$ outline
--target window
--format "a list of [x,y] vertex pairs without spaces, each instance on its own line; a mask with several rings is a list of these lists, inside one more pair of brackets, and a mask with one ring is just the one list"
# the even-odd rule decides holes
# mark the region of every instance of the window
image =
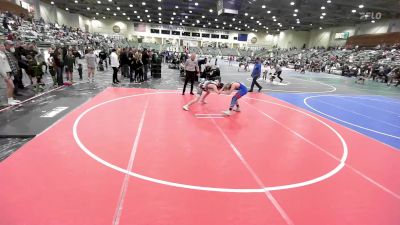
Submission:
[[190,36],[190,32],[184,32],[183,31],[182,36]]
[[210,38],[210,34],[204,33],[202,33],[202,37],[206,38]]
[[180,35],[182,33],[179,31],[172,31],[172,35]]
[[221,39],[229,39],[229,35],[221,35]]
[[160,32],[160,30],[158,29],[151,29],[151,33],[155,33],[159,34]]
[[195,37],[200,37],[200,33],[192,33],[192,36]]
[[161,30],[162,35],[163,34],[167,34],[170,35],[170,30]]
[[219,37],[219,35],[217,34],[213,34],[212,33],[211,38],[218,39]]

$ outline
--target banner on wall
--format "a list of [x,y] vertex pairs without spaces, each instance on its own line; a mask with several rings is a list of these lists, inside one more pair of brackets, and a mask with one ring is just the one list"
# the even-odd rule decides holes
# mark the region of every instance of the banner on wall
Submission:
[[343,40],[347,40],[349,37],[349,32],[344,32],[340,33],[336,33],[335,35],[335,39]]
[[146,24],[140,23],[135,23],[134,26],[134,31],[139,32],[146,32]]

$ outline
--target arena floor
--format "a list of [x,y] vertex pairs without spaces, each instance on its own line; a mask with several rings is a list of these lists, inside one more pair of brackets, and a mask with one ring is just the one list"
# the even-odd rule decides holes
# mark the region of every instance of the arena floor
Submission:
[[[264,93],[250,93],[240,100],[242,112],[224,118],[220,112],[227,109],[231,97],[211,95],[206,105],[194,105],[188,113],[180,108],[193,97],[181,94],[182,83],[177,70],[168,69],[164,64],[162,78],[139,84],[130,84],[126,78],[120,87],[111,87],[111,70],[99,73],[95,84],[79,82],[72,86],[52,90],[15,108],[3,108],[0,113],[1,131],[0,196],[1,224],[302,224],[363,224],[396,225],[400,220],[400,172],[400,89],[371,81],[363,85],[355,84],[355,79],[320,73],[300,74],[291,70],[283,70],[283,84],[260,81]],[[220,65],[223,82],[238,81],[251,85],[250,72],[237,72],[237,66]]]

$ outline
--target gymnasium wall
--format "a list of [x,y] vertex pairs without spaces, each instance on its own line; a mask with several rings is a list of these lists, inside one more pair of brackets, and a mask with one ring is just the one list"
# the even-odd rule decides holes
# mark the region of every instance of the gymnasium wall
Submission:
[[84,16],[77,14],[71,13],[68,11],[59,8],[53,5],[47,4],[43,2],[40,2],[40,15],[46,22],[55,23],[57,22],[59,25],[63,25],[74,27],[78,27],[82,29],[83,30],[85,30],[85,25],[88,25],[89,31],[93,32],[92,31],[92,23],[90,19]]

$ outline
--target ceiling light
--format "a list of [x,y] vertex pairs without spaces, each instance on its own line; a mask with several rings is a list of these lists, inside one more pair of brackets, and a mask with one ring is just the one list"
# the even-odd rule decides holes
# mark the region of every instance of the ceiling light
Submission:
[[205,17],[203,14],[202,18],[204,19]]
[[106,8],[107,11],[110,11],[110,8]]
[[54,3],[55,2],[51,1],[51,4],[54,5]]
[[235,21],[237,19],[233,18],[232,17],[232,21]]
[[127,17],[127,20],[130,20],[130,17]]
[[198,20],[196,20],[196,23],[200,23],[200,21]]
[[156,1],[161,2],[163,0],[158,0]]
[[142,2],[142,5],[146,5],[146,2]]
[[87,10],[90,10],[90,7],[87,7]]
[[322,30],[322,27],[319,27],[320,30]]
[[195,2],[195,5],[198,6],[198,4],[199,3]]
[[137,18],[140,18],[140,16],[137,16]]
[[291,27],[291,29],[294,29],[294,27]]
[[354,9],[353,8],[352,13],[356,13],[356,10]]
[[195,26],[195,24],[192,24],[192,26]]
[[208,11],[211,13],[214,11],[211,9]]
[[189,16],[185,16],[186,20],[188,17]]
[[298,9],[296,9],[293,11],[297,13],[298,11]]
[[141,22],[144,20],[140,19],[140,23]]
[[372,20],[371,23],[375,23],[375,20]]
[[149,22],[151,22],[151,19],[149,19]]
[[67,11],[70,9],[66,8],[64,9]]
[[182,26],[182,23],[179,24]]
[[148,11],[146,8],[145,12],[147,13]]
[[112,14],[115,16],[118,14],[114,13]]
[[107,0],[110,2],[112,2],[112,0]]
[[226,25],[226,22],[224,20],[223,24]]
[[322,16],[326,16],[326,13],[322,13]]
[[300,24],[300,21],[297,21],[297,24]]
[[97,13],[96,11],[96,15],[99,15],[98,11]]
[[362,5],[359,5],[359,8],[364,8],[364,5],[360,4]]
[[262,8],[266,8],[266,6],[264,5],[262,5]]
[[162,18],[158,18],[158,20],[162,20]]
[[127,13],[123,13],[121,14],[125,16],[126,14]]
[[323,19],[325,17],[321,16],[320,15],[320,19]]
[[174,22],[170,21],[170,25],[171,24]]
[[134,14],[138,13],[136,12],[138,11],[134,11]]
[[327,0],[327,3],[330,4],[331,2],[331,0]]
[[75,0],[75,3],[79,3],[77,2],[79,1]]
[[241,24],[241,21],[237,22],[240,24]]
[[293,14],[294,17],[297,17],[297,14]]
[[218,19],[215,19],[215,21],[218,21]]
[[151,15],[147,15],[148,19],[150,16]]
[[292,6],[296,4],[294,2],[290,2],[291,7]]
[[182,23],[186,22],[184,21],[186,20],[182,20]]
[[210,21],[209,23],[208,21],[208,25],[211,25]]
[[192,13],[191,9],[189,12],[190,13]]
[[267,13],[270,14],[272,12],[268,10]]
[[180,7],[176,5],[175,8],[178,9]]
[[321,6],[321,10],[325,10],[325,6]]
[[107,18],[103,16],[103,19],[105,19]]
[[117,7],[117,10],[120,10],[120,7]]
[[250,16],[250,19],[254,19],[253,15],[251,18]]
[[159,21],[160,25],[162,22],[163,21]]
[[310,24],[311,27],[313,24]]
[[133,7],[133,5],[131,4],[129,4],[129,7]]
[[158,10],[162,10],[162,8],[160,7],[158,7]]
[[171,17],[171,20],[174,20],[174,17]]
[[160,16],[162,16],[162,14],[160,13],[157,14]]
[[248,13],[243,14],[246,16],[248,16]]
[[218,24],[217,26],[216,24],[216,28],[219,28]]

